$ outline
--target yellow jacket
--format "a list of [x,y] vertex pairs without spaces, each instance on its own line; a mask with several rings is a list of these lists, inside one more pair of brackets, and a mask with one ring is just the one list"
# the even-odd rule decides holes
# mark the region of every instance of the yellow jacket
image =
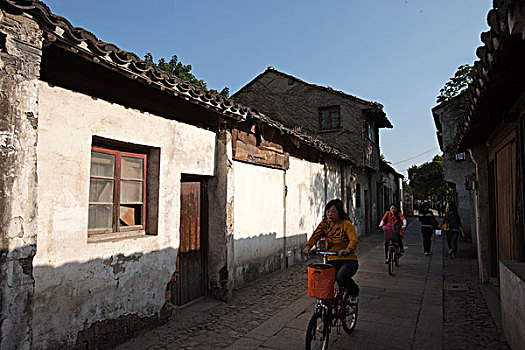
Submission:
[[324,219],[318,226],[307,243],[308,246],[314,246],[320,238],[325,237],[327,244],[327,250],[331,252],[337,252],[343,249],[349,249],[351,253],[347,256],[328,256],[328,260],[358,260],[355,252],[358,242],[355,230],[351,222],[345,219],[338,228],[333,227],[327,219]]

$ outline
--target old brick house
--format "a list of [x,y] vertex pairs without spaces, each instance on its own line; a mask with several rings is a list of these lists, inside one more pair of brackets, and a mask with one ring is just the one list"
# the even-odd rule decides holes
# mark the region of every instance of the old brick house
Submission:
[[235,287],[301,259],[300,248],[320,220],[326,198],[345,198],[346,188],[355,184],[351,174],[355,165],[348,156],[318,139],[292,129],[252,109],[166,74],[155,66],[96,37],[85,29],[73,27],[66,19],[55,15],[40,1],[0,0],[0,115],[1,141],[0,214],[0,348],[82,348],[109,347],[165,320],[173,307],[206,295],[228,301]]
[[476,168],[475,184],[477,212],[477,240],[480,280],[485,283],[490,282],[499,288],[503,324],[506,337],[513,350],[522,348],[525,341],[524,317],[525,313],[525,208],[524,204],[525,190],[524,182],[525,172],[525,60],[525,2],[516,0],[495,0],[487,20],[491,30],[481,34],[482,46],[476,50],[479,60],[475,62],[476,74],[468,89],[468,100],[466,112],[459,122],[455,140],[455,153],[469,151]]
[[367,101],[334,89],[305,82],[295,77],[269,67],[266,71],[257,76],[234,95],[240,101],[289,126],[320,139],[347,155],[356,166],[352,170],[352,175],[355,179],[355,185],[346,189],[349,192],[347,206],[352,215],[359,234],[369,231],[374,227],[382,215],[383,200],[382,191],[382,181],[380,173],[379,130],[383,128],[393,128],[379,103]]

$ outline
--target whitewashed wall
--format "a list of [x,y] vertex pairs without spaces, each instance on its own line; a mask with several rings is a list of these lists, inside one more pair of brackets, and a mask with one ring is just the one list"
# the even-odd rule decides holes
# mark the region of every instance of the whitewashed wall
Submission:
[[237,287],[264,274],[295,263],[302,259],[301,248],[322,219],[324,207],[328,199],[341,198],[342,173],[340,162],[328,160],[326,165],[289,157],[289,167],[286,171],[234,161],[234,251],[235,281]]
[[263,274],[280,268],[283,251],[284,211],[284,171],[246,163],[234,161],[234,251],[235,283],[239,285],[256,278]]
[[342,174],[341,167],[340,163],[334,160],[326,160],[327,174],[326,172],[327,190],[327,196],[326,200],[329,201],[336,198],[342,199]]
[[286,173],[286,184],[287,188],[286,207],[286,257],[288,265],[292,265],[302,260],[301,249],[317,226],[322,219],[324,207],[326,203],[324,189],[325,177],[323,164],[310,162],[296,158],[290,157],[289,168]]
[[303,234],[310,235],[322,219],[323,210],[326,203],[324,192],[324,175],[323,164],[310,162],[296,158],[290,157],[289,168],[286,173],[287,196],[286,201],[287,206],[286,211],[286,229],[287,237]]
[[[77,93],[41,83],[37,154],[38,158],[38,249],[34,262],[35,291],[33,329],[35,348],[70,346],[75,342],[77,333],[94,322],[130,314],[150,316],[158,312],[165,302],[164,291],[174,269],[179,237],[180,173],[213,175],[216,138],[214,133]],[[88,205],[91,142],[94,135],[111,139],[160,148],[159,211],[158,235],[99,243],[87,243]]]

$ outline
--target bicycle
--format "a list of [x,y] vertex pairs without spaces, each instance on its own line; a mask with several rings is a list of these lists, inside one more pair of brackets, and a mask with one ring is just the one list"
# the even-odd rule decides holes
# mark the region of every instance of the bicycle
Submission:
[[[309,322],[306,335],[305,348],[308,350],[318,349],[327,350],[332,326],[337,328],[337,334],[341,334],[340,328],[342,327],[346,333],[350,334],[356,327],[358,312],[358,304],[349,300],[349,292],[343,287],[339,285],[334,297],[330,299],[317,299],[315,310]],[[317,255],[323,255],[323,264],[328,264],[327,259],[327,255],[336,255],[338,253],[315,250],[310,252]]]
[[387,252],[387,258],[388,274],[393,277],[394,271],[394,265],[399,268],[399,261],[401,254],[399,245],[395,237],[397,236],[399,240],[399,234],[400,226],[384,225],[383,229],[385,233],[385,239],[388,243]]

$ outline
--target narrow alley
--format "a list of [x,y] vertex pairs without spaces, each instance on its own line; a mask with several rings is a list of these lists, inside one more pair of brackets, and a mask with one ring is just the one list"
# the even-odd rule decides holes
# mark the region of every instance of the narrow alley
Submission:
[[[444,238],[434,236],[431,256],[422,255],[422,241],[417,220],[412,218],[409,222],[405,239],[406,252],[394,276],[388,276],[383,257],[383,233],[377,233],[361,239],[358,248],[360,267],[355,279],[361,288],[358,323],[355,331],[350,336],[332,331],[330,349],[474,349],[482,346],[492,349],[508,349],[501,330],[496,324],[481,294],[480,288],[472,269],[474,260],[471,254],[471,246],[467,241],[462,241],[457,259],[451,260],[443,252]],[[187,307],[165,325],[121,345],[118,349],[228,349],[232,350],[265,349],[303,349],[306,327],[313,311],[314,299],[307,296],[307,266],[313,259],[309,261],[275,273],[235,292],[233,301],[229,303],[207,300],[201,300]]]

